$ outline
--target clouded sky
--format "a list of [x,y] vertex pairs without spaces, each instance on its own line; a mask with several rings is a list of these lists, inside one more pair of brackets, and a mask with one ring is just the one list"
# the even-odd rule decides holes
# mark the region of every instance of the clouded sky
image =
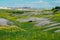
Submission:
[[60,6],[60,0],[0,0],[0,6],[3,7],[27,7],[40,8],[51,8],[56,6]]

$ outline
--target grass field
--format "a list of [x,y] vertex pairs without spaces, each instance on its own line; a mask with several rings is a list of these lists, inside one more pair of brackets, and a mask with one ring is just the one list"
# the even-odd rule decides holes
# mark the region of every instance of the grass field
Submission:
[[[28,12],[28,15],[26,11],[20,11],[20,12],[18,11],[18,13],[16,11],[13,11],[13,12],[10,10],[8,11],[7,10],[2,10],[0,11],[0,18],[8,19],[7,20],[12,21],[15,25],[9,25],[9,26],[0,26],[0,40],[60,40],[60,32],[58,30],[60,30],[60,24],[59,23],[60,23],[60,13],[55,13],[55,14],[52,14],[50,15],[50,14],[37,14],[37,15],[32,14],[31,12],[30,14],[32,14],[32,15],[29,15],[29,13],[30,11]],[[49,19],[52,23],[46,24],[46,25],[42,25],[42,26],[35,26],[35,21],[32,22],[29,22],[27,21],[27,22],[19,22],[19,21],[16,21],[17,19],[22,19],[25,20],[26,18],[30,18],[30,17],[45,18]],[[25,14],[24,15],[22,15],[25,12]],[[16,13],[14,14],[14,13]],[[19,14],[20,13],[20,14]],[[26,15],[25,14],[26,14]],[[16,16],[17,15],[17,16]],[[57,32],[56,32],[57,31]]]

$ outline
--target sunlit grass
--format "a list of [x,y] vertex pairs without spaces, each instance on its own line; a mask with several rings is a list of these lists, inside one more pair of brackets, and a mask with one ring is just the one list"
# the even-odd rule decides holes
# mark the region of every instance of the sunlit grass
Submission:
[[[34,22],[26,22],[20,23],[17,21],[16,21],[19,17],[19,19],[23,18],[27,18],[28,16],[29,15],[22,16],[18,16],[17,18],[13,16],[9,13],[0,13],[0,18],[4,18],[15,23],[15,25],[5,26],[0,26],[0,40],[60,40],[60,33],[58,33],[52,32],[58,29],[53,29],[45,32],[41,30],[45,30],[44,29],[45,26],[34,26]],[[56,22],[60,22],[60,14],[55,14],[51,16],[42,14],[43,15],[32,15],[28,17],[40,17],[38,18],[43,17],[45,17],[51,19],[51,21]],[[46,26],[47,26],[47,25],[46,24]],[[59,30],[60,30],[60,29],[59,28]]]

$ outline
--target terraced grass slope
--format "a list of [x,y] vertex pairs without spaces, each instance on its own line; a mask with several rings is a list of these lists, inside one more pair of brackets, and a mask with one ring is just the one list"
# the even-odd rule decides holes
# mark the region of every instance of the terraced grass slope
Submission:
[[[8,25],[8,26],[3,26],[3,25],[0,25],[0,40],[60,40],[60,31],[59,30],[60,30],[60,13],[51,14],[50,16],[49,14],[39,14],[37,13],[37,15],[33,15],[31,12],[30,14],[32,15],[28,16],[29,15],[29,13],[25,15],[25,13],[24,14],[17,14],[18,13],[14,14],[15,12],[12,13],[11,11],[7,12],[5,11],[0,13],[0,18],[3,18],[13,22],[15,25]],[[42,20],[40,18],[47,18],[51,22],[46,24],[45,23],[48,21],[44,21],[46,19]],[[25,22],[19,22],[19,21],[17,21],[18,18],[20,20],[20,19],[23,19]],[[37,26],[35,24],[39,23],[39,26]],[[43,23],[44,25],[42,25],[40,26],[41,23]],[[32,17],[36,17],[36,18],[32,19]],[[27,18],[29,18],[29,20]],[[38,18],[37,20],[36,18]],[[26,22],[25,20],[27,20]],[[25,12],[25,11],[24,12]],[[17,15],[17,16],[16,15]],[[39,19],[39,20],[38,19]],[[31,22],[30,21],[31,21]]]

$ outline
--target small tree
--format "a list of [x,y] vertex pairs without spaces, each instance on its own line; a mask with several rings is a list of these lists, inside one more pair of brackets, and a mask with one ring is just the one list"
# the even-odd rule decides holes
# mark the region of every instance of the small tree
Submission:
[[53,13],[54,13],[60,10],[60,7],[58,6],[54,7],[56,8],[52,8]]

